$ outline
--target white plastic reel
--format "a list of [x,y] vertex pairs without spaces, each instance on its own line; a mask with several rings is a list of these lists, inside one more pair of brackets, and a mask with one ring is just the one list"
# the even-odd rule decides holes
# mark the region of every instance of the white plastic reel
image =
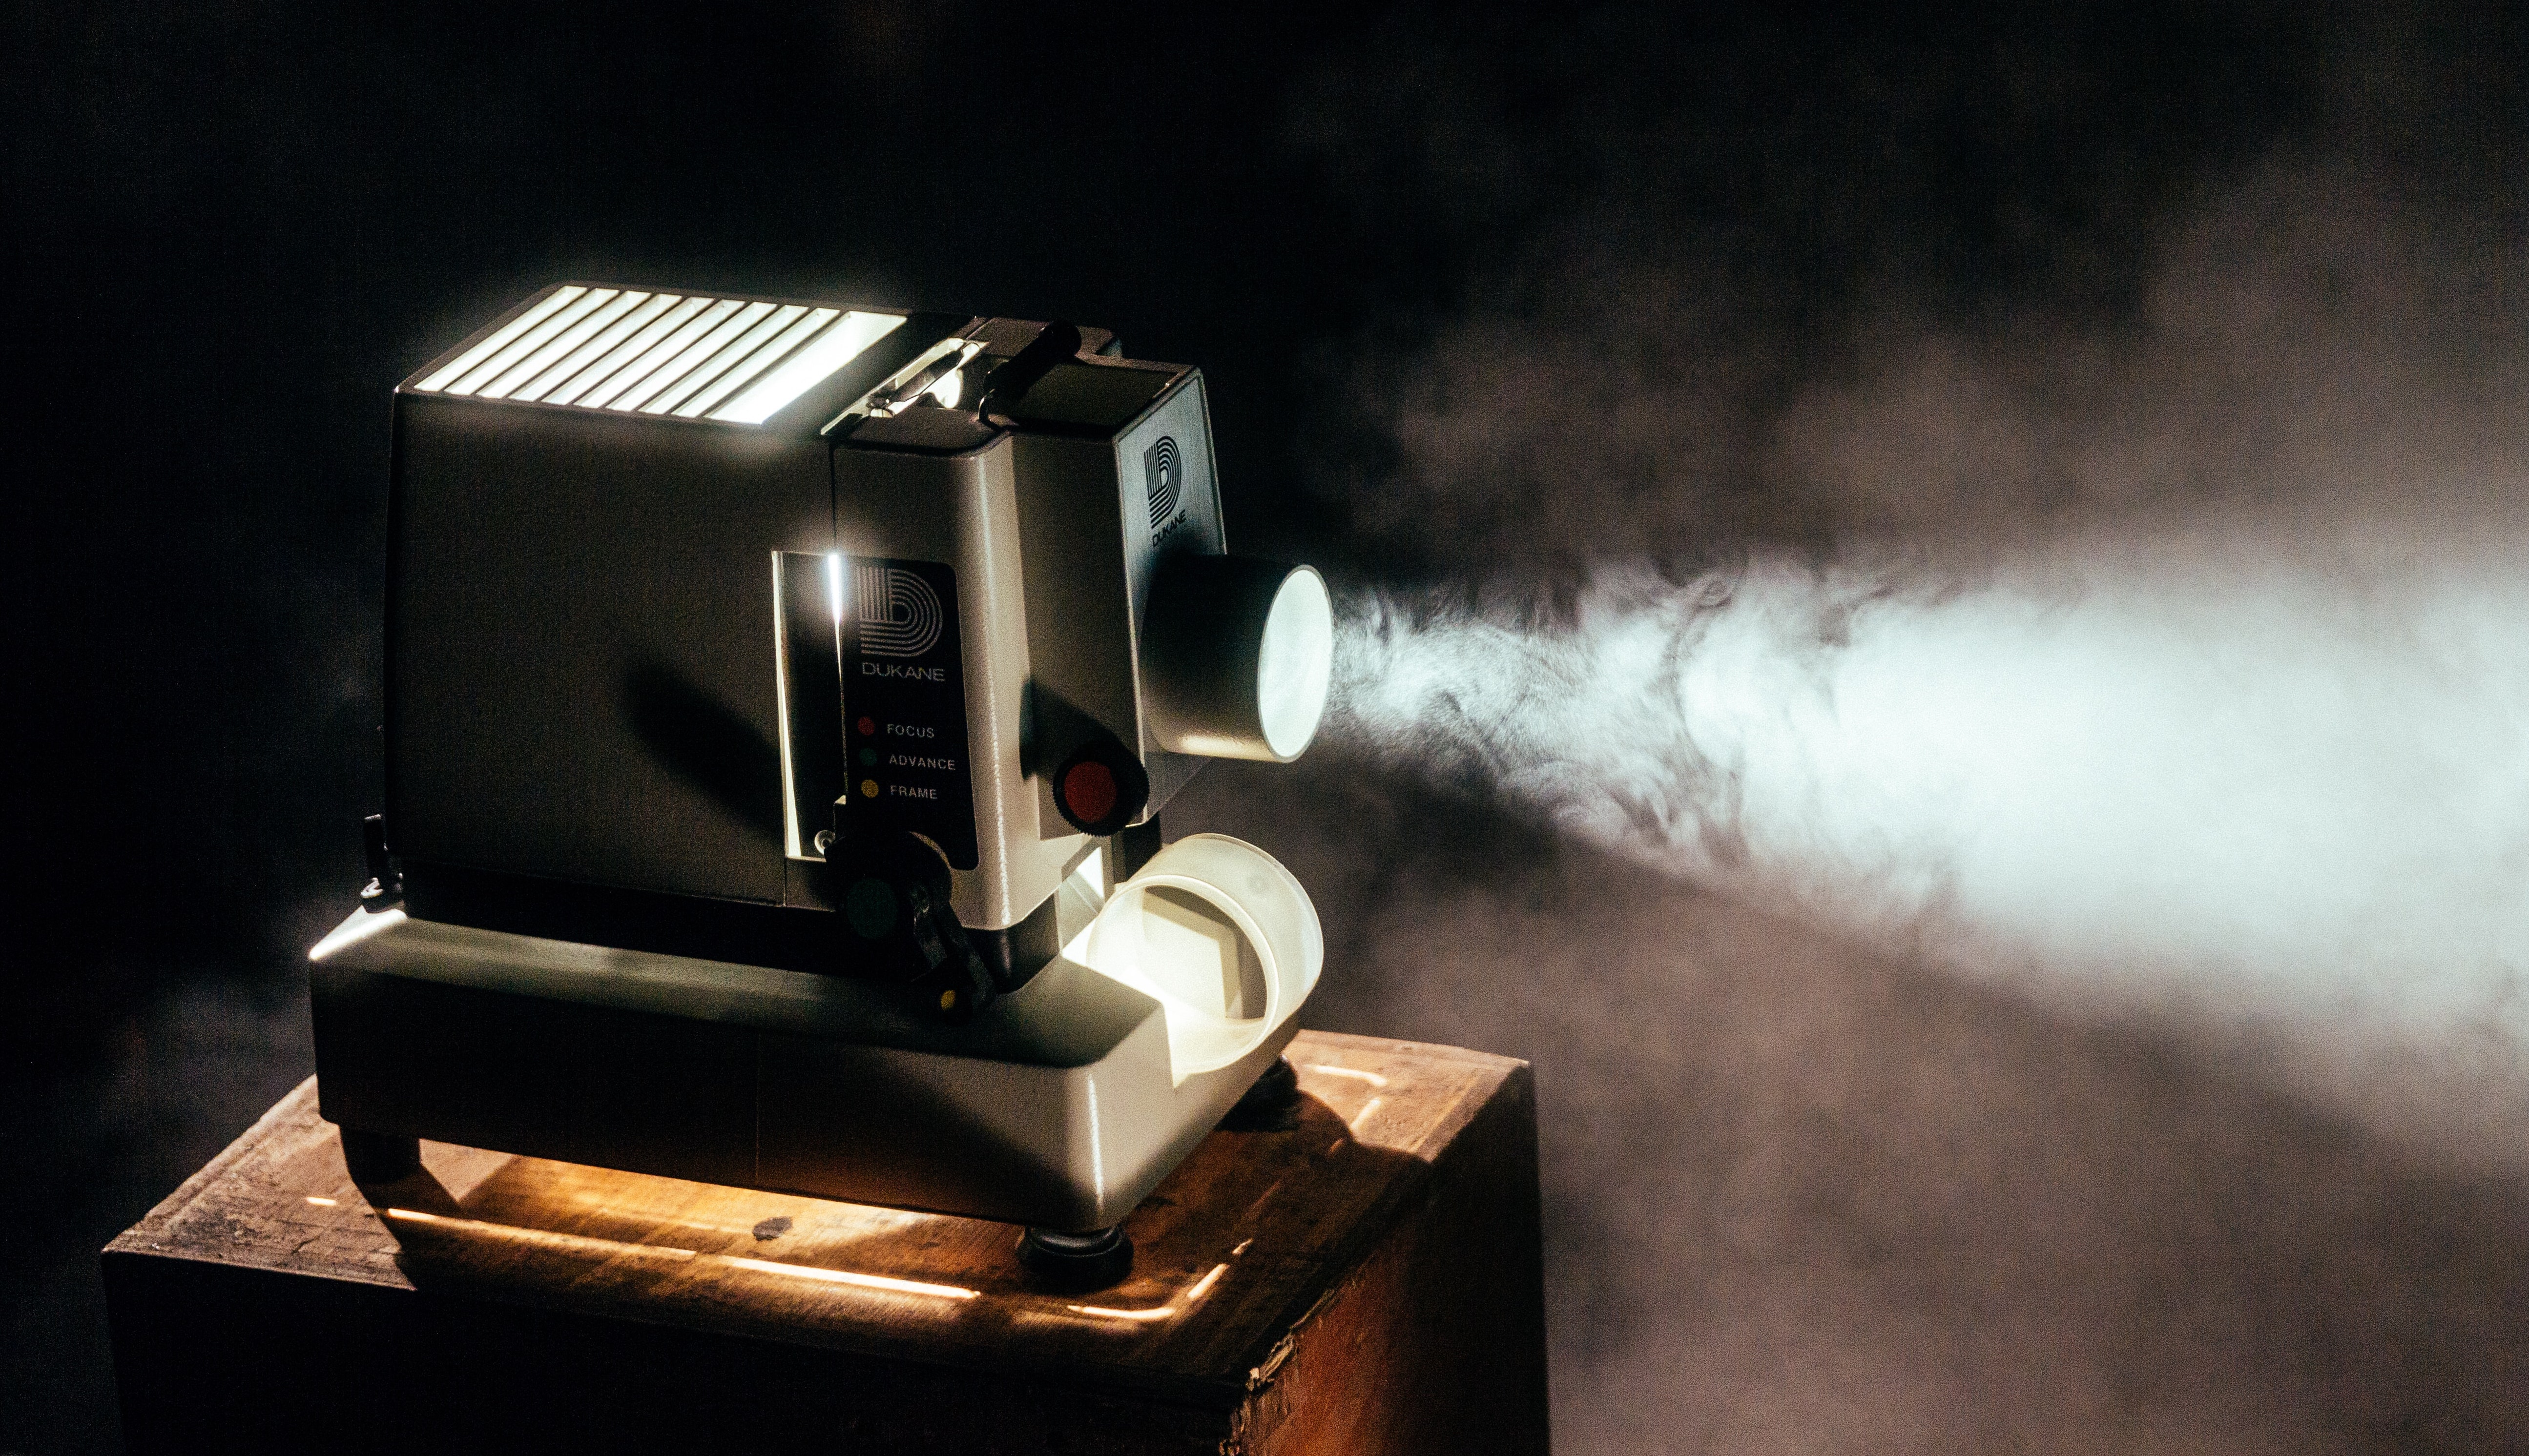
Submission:
[[1095,919],[1065,950],[1068,957],[1159,1001],[1165,1013],[1174,1082],[1230,1065],[1257,1048],[1304,1003],[1321,973],[1324,949],[1321,926],[1312,902],[1295,877],[1264,850],[1232,836],[1202,833],[1168,844],[1108,896]]

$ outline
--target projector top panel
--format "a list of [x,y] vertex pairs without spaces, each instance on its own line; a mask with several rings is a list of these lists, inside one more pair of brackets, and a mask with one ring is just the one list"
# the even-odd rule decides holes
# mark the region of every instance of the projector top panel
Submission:
[[550,287],[402,384],[400,394],[560,407],[628,418],[677,419],[760,427],[786,408],[833,394],[829,386],[845,376],[871,383],[969,320],[841,304],[571,283]]

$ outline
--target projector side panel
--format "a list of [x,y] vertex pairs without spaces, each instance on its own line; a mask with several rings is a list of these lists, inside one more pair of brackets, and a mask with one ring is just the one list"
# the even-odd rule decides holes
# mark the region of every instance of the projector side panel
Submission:
[[[1023,566],[1012,449],[1005,436],[983,449],[954,456],[846,446],[834,454],[836,542],[854,574],[888,564],[936,564],[953,571],[966,740],[948,750],[963,753],[969,773],[973,858],[965,861],[935,834],[952,868],[951,907],[968,929],[999,930],[1015,926],[1045,904],[1089,845],[1049,809],[1041,811],[1022,742],[1032,666],[1026,596],[1037,575],[1059,571],[1060,559],[1045,559],[1034,573]],[[854,768],[850,814],[872,802],[860,793],[929,777],[920,769],[899,769],[893,743],[861,737],[856,725],[850,742],[874,766]],[[847,665],[841,693],[847,719],[897,717],[878,704],[891,696],[868,678],[883,666],[872,658]],[[918,833],[933,834],[918,823],[903,823]]]
[[[1150,580],[1159,561],[1174,553],[1216,554],[1225,551],[1204,382],[1199,372],[1186,369],[1122,421],[1096,420],[1113,433],[1093,433],[1076,417],[1053,422],[1063,433],[1025,433],[1017,436],[1020,527],[1028,561],[1066,563],[1064,571],[1031,570],[1025,597],[1041,734],[1058,738],[1062,714],[1082,715],[1134,751],[1151,777],[1151,793],[1142,818],[1157,813],[1204,762],[1163,749],[1142,717],[1138,648]],[[1048,785],[1040,791],[1042,821],[1061,824]],[[1085,375],[1123,375],[1127,369],[1078,368]],[[1061,757],[1061,742],[1048,744],[1048,768]],[[1128,371],[1149,378],[1168,365]],[[1032,392],[1022,406],[1036,406],[1040,394]]]
[[404,394],[398,397],[390,544],[387,748],[388,820],[398,852],[409,859],[634,889],[780,903],[784,882],[771,571],[772,552],[832,550],[831,495],[823,446],[746,431]]

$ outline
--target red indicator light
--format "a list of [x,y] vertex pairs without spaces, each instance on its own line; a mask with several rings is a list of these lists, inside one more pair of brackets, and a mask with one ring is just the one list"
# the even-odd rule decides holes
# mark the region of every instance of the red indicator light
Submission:
[[1097,824],[1106,819],[1114,810],[1117,800],[1117,785],[1113,773],[1105,765],[1092,761],[1084,761],[1073,766],[1062,779],[1061,789],[1064,805],[1079,822]]
[[864,736],[875,736],[877,731],[876,724],[872,718],[865,716],[858,719],[856,727],[859,733]]

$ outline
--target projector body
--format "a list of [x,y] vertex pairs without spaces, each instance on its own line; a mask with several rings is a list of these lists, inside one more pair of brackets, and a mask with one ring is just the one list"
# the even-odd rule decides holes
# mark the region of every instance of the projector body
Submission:
[[363,1137],[427,1138],[656,1173],[1084,1231],[1116,1223],[1275,1060],[1323,955],[1304,890],[1260,850],[1212,836],[1161,850],[1156,815],[1209,754],[1286,759],[1303,746],[1324,699],[1325,592],[1314,572],[1226,557],[1201,373],[1118,356],[1110,335],[1018,321],[567,284],[544,291],[398,388],[395,404],[387,626],[386,807],[367,903],[312,952],[316,1044],[324,1114]]

